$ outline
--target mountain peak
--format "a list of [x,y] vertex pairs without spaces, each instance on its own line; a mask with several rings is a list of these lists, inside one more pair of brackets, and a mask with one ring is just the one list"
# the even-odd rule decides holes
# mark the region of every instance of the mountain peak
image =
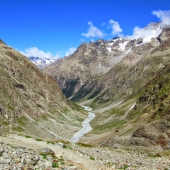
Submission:
[[43,57],[33,56],[28,57],[29,60],[35,64],[38,68],[42,68],[45,67],[54,62],[58,59],[57,58]]

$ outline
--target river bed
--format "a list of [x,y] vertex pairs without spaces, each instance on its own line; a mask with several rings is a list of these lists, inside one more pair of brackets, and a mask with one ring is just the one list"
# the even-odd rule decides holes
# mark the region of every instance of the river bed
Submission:
[[81,106],[85,109],[84,110],[88,111],[88,115],[89,114],[87,118],[82,122],[82,129],[75,133],[71,139],[70,142],[75,143],[77,143],[83,135],[91,131],[92,129],[91,124],[90,126],[90,121],[94,119],[95,115],[95,114],[91,112],[92,110],[92,108],[85,106]]

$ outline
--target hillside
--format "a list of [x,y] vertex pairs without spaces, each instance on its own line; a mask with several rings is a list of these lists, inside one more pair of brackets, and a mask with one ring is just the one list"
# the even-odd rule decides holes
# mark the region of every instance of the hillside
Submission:
[[0,44],[0,133],[8,133],[19,132],[23,134],[29,134],[34,135],[38,137],[49,138],[60,138],[69,140],[72,136],[75,131],[80,128],[81,122],[85,116],[81,112],[78,112],[82,109],[69,102],[62,93],[55,80],[51,77],[42,72],[24,56],[12,48],[7,46],[1,39]]

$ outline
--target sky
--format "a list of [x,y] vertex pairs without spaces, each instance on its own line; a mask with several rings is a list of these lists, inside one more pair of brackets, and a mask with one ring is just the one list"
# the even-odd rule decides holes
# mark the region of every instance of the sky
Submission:
[[49,57],[62,57],[67,56],[74,52],[82,43],[93,41],[100,39],[110,40],[116,36],[122,36],[127,37],[142,32],[144,27],[148,25],[151,22],[163,22],[170,23],[170,0],[0,0],[0,37],[7,45],[11,46],[26,55],[29,56],[33,55]]

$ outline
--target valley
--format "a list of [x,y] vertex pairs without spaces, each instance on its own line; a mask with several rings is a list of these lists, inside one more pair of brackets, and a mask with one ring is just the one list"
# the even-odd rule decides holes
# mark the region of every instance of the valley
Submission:
[[[131,169],[169,169],[170,147],[170,28],[161,28],[158,23],[151,23],[145,28],[154,32],[153,37],[132,39],[116,37],[111,40],[98,40],[94,42],[85,43],[81,44],[75,52],[69,56],[54,61],[49,65],[43,68],[39,69],[27,58],[13,48],[8,46],[1,40],[0,43],[0,76],[1,80],[0,93],[0,160],[0,168],[7,166],[5,160],[19,168],[29,168],[28,162],[24,164],[24,159],[28,160],[24,152],[32,153],[27,155],[31,160],[31,155],[37,153],[38,160],[34,166],[33,162],[30,166],[33,170],[42,166],[45,169],[51,168],[66,169],[88,169],[92,170]],[[46,148],[53,150],[53,156],[46,155],[47,160],[43,158],[42,154],[37,151]],[[15,157],[15,160],[9,159],[9,155],[19,151],[17,150],[22,150],[22,158]],[[58,163],[54,163],[61,159],[64,160]],[[14,152],[10,152],[14,146]]]
[[[120,38],[116,38],[108,42],[103,40],[99,40],[96,42],[91,42],[87,44],[82,44],[75,53],[68,57],[60,60],[44,68],[43,71],[54,77],[65,95],[73,101],[79,104],[84,103],[88,106],[93,108],[96,115],[94,119],[91,123],[92,129],[89,133],[82,137],[80,141],[95,145],[96,144],[107,146],[111,148],[115,145],[124,146],[134,145],[148,147],[160,150],[164,150],[169,149],[169,112],[170,114],[169,107],[170,96],[169,91],[170,87],[169,72],[170,62],[169,58],[170,54],[169,46],[170,38],[170,28],[161,29],[158,24],[150,23],[146,29],[149,29],[156,32],[155,37],[151,37],[146,40],[142,39],[127,40]],[[98,69],[101,62],[102,69]],[[107,61],[110,65],[106,65]]]

